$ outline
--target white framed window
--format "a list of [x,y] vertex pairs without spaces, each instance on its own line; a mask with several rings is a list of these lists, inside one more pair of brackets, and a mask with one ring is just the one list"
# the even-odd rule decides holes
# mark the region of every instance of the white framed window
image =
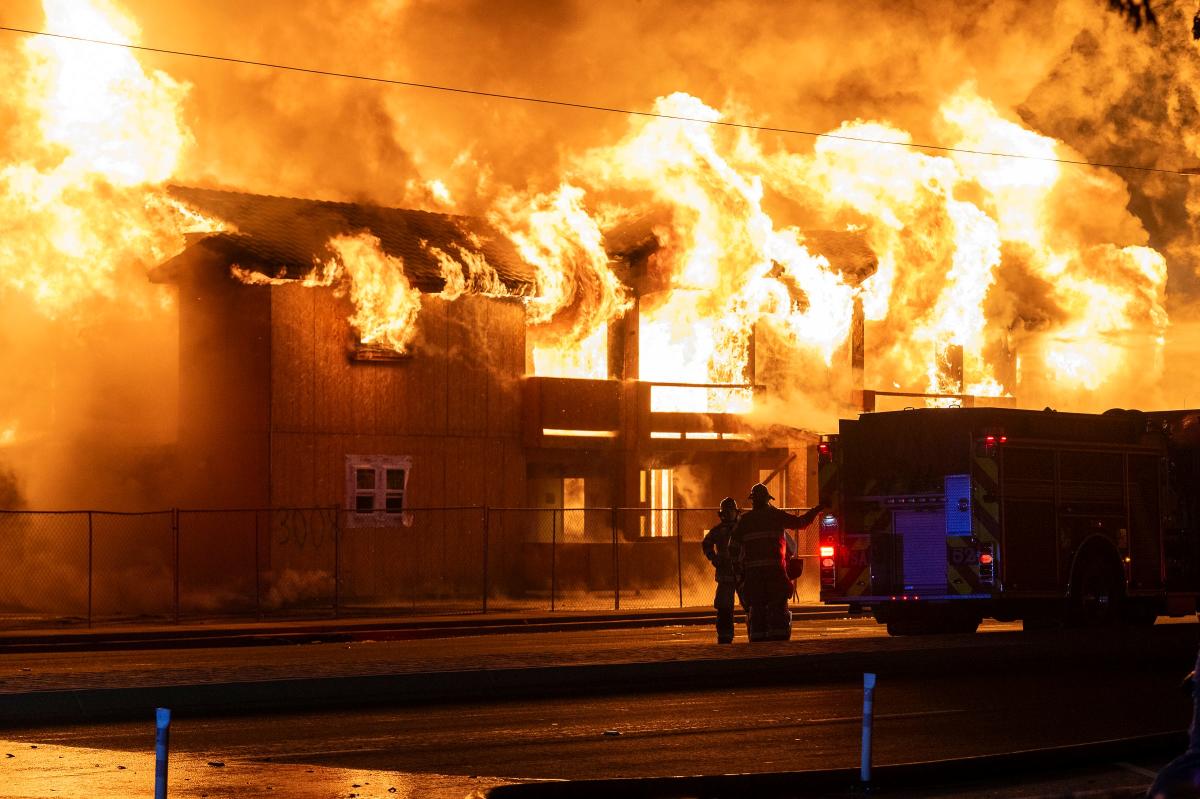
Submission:
[[407,456],[373,456],[347,455],[345,459],[346,467],[346,509],[350,526],[380,526],[411,525],[411,514],[405,513],[407,486],[413,460]]

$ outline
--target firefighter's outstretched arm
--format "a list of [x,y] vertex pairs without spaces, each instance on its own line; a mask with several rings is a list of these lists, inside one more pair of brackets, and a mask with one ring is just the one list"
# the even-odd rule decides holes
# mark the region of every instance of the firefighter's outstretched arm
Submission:
[[784,527],[787,529],[800,529],[808,527],[817,517],[825,506],[819,503],[817,505],[800,515],[794,515],[781,511],[782,516],[786,517]]

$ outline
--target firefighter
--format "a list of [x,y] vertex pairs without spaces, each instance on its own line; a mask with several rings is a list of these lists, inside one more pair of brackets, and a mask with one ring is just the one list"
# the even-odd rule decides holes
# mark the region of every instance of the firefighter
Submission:
[[769,640],[788,640],[792,631],[788,601],[794,589],[786,571],[786,538],[784,529],[805,529],[816,517],[822,508],[820,504],[799,516],[788,513],[770,504],[773,498],[764,484],[753,485],[749,495],[753,507],[740,516],[731,536],[730,549],[740,559],[742,572],[741,597],[747,608],[749,638],[751,642]]
[[1193,702],[1193,714],[1189,732],[1189,744],[1184,753],[1167,764],[1157,775],[1146,795],[1146,799],[1195,799],[1200,796],[1200,682],[1196,678],[1200,665],[1200,656],[1198,656],[1196,666],[1180,686],[1191,695]]
[[709,530],[702,540],[702,548],[705,556],[715,568],[716,589],[714,603],[717,614],[716,622],[717,644],[731,644],[734,636],[734,601],[738,579],[729,550],[730,536],[739,517],[739,509],[735,500],[729,496],[721,501],[718,513],[720,522]]

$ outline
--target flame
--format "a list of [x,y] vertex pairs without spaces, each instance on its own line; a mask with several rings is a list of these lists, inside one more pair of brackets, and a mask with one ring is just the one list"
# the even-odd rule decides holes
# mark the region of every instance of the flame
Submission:
[[[683,91],[657,98],[654,117],[635,117],[617,142],[568,157],[568,167],[548,191],[512,191],[493,202],[486,216],[534,271],[533,289],[525,295],[532,366],[535,374],[598,378],[609,376],[609,326],[636,313],[638,379],[667,384],[652,394],[653,409],[743,413],[754,408],[753,385],[764,371],[828,389],[848,366],[845,359],[856,302],[866,318],[867,384],[943,394],[1018,395],[1052,387],[1077,405],[1137,374],[1145,381],[1160,376],[1166,328],[1166,262],[1133,218],[1118,231],[1097,232],[1071,203],[1076,195],[1125,208],[1129,192],[1115,175],[1101,169],[1064,166],[1044,158],[1082,159],[1071,148],[1012,119],[967,83],[945,98],[928,123],[935,139],[968,152],[932,152],[847,139],[911,143],[912,135],[886,119],[848,120],[811,144],[680,119],[723,121],[726,113]],[[180,110],[190,87],[159,71],[145,70],[129,50],[33,37],[22,44],[12,79],[0,88],[6,107],[16,108],[10,161],[0,168],[0,290],[28,296],[46,316],[64,315],[89,298],[149,295],[133,265],[159,263],[182,247],[182,232],[221,228],[161,192],[193,141]],[[397,259],[368,233],[336,236],[302,283],[346,291],[356,307],[350,320],[364,342],[405,352],[411,345],[422,300]],[[107,0],[44,0],[48,29],[63,33],[136,43],[139,27]],[[511,292],[481,251],[419,242],[441,268],[446,301],[468,294],[508,296]],[[849,274],[829,260],[806,229],[857,230],[877,258],[873,274]],[[647,219],[658,246],[633,275],[609,259],[604,232]],[[418,182],[431,205],[450,208],[458,200],[437,177]],[[233,267],[238,280],[271,284],[287,280]],[[1024,160],[978,154],[1002,151],[1035,156]]]
[[[131,263],[150,267],[183,248],[182,234],[191,229],[218,227],[165,196],[157,186],[172,175],[192,137],[182,120],[181,105],[189,88],[159,71],[146,72],[129,50],[42,38],[24,40],[18,55],[22,79],[0,88],[3,104],[15,110],[18,122],[9,128],[17,134],[9,149],[11,162],[0,168],[0,222],[7,231],[0,243],[0,286],[27,295],[46,316],[58,316],[97,296],[127,298],[149,294],[143,276],[127,268]],[[109,3],[44,0],[47,27],[55,32],[133,43],[139,34],[136,24]]]
[[[1038,382],[1081,394],[1117,382],[1132,369],[1162,369],[1166,264],[1160,253],[1139,244],[1097,241],[1086,225],[1063,214],[1079,184],[1119,199],[1123,186],[1098,169],[1064,172],[1060,164],[1037,158],[1079,157],[1064,145],[1011,121],[967,83],[942,104],[933,123],[945,140],[971,153],[934,154],[849,139],[909,143],[910,134],[884,121],[847,121],[805,153],[768,149],[758,136],[671,117],[719,121],[722,113],[684,92],[659,98],[654,110],[668,118],[635,119],[621,141],[577,156],[566,179],[550,192],[502,196],[487,216],[535,271],[535,290],[525,298],[535,374],[600,378],[608,376],[608,326],[631,311],[631,290],[608,259],[602,230],[642,218],[667,218],[652,227],[657,243],[638,293],[638,379],[671,384],[652,391],[653,410],[744,413],[753,409],[751,350],[755,337],[767,333],[788,347],[786,369],[841,371],[856,299],[868,323],[868,377],[873,385],[940,394],[1010,395]],[[402,350],[410,344],[420,297],[403,276],[403,265],[362,236],[331,242],[357,308],[353,322],[365,339]],[[811,247],[802,227],[771,216],[780,196],[806,203],[822,226],[860,231],[878,259],[875,271],[857,283]],[[421,242],[442,268],[445,300],[473,292],[502,297],[510,292],[483,256],[460,248],[452,253]],[[1036,156],[1023,160],[977,154],[998,151]],[[331,262],[313,286],[332,281]]]
[[420,309],[421,293],[410,284],[404,273],[402,259],[384,253],[377,238],[367,232],[351,236],[336,236],[329,241],[329,247],[335,256],[325,264],[326,273],[333,274],[343,271],[348,279],[350,297],[356,308],[350,320],[363,344],[386,346],[398,352],[406,352],[416,333],[415,320]]
[[[1080,184],[1104,185],[1114,201],[1123,202],[1119,181],[1090,169],[1064,173],[1059,163],[957,153],[953,157],[832,138],[818,140],[811,158],[786,154],[773,157],[776,179],[793,191],[816,190],[822,197],[828,214],[861,225],[879,259],[879,270],[862,284],[864,313],[878,335],[868,365],[875,383],[931,392],[1005,396],[1018,391],[1017,372],[1068,392],[1088,392],[1138,367],[1138,361],[1108,342],[1114,335],[1130,335],[1159,352],[1165,325],[1165,263],[1158,253],[1145,247],[1089,242],[1082,223],[1067,224],[1062,209]],[[1061,144],[1006,119],[968,83],[942,105],[938,121],[952,146],[980,151],[1024,153],[1032,156],[1080,158]],[[885,123],[855,121],[836,129],[838,136],[908,142],[910,135]],[[944,354],[951,345],[963,346],[964,386],[956,386],[944,366]],[[1022,370],[1006,369],[1005,357],[1013,348],[1026,350]],[[1041,285],[1043,294],[1014,301],[1012,295]],[[999,285],[1005,260],[1019,274]]]
[[526,299],[532,355],[536,374],[573,377],[606,377],[608,369],[606,325],[621,316],[631,305],[627,289],[611,270],[599,223],[584,207],[584,190],[565,183],[553,192],[532,196],[514,196],[499,202],[488,219],[511,239],[522,258],[536,270],[536,291]]
[[[667,287],[660,294],[644,295],[640,306],[639,377],[643,380],[699,384],[748,384],[755,378],[746,369],[755,324],[768,325],[795,346],[828,363],[849,330],[853,291],[824,258],[809,253],[798,228],[777,224],[765,211],[762,175],[740,170],[732,152],[723,152],[717,127],[674,119],[658,118],[638,123],[622,142],[586,155],[580,172],[611,191],[640,192],[647,208],[668,207],[672,224],[654,230],[661,246],[651,263]],[[749,391],[663,390],[657,409],[727,412],[748,410]],[[679,93],[658,99],[654,110],[660,114],[718,121],[722,114],[691,95]],[[755,147],[745,136],[730,149]]]

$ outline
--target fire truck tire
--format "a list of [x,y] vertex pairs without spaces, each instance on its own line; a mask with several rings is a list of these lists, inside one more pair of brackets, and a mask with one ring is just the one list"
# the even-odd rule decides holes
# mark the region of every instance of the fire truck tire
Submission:
[[920,625],[914,620],[910,619],[894,619],[886,622],[888,635],[892,637],[921,634],[922,630]]

